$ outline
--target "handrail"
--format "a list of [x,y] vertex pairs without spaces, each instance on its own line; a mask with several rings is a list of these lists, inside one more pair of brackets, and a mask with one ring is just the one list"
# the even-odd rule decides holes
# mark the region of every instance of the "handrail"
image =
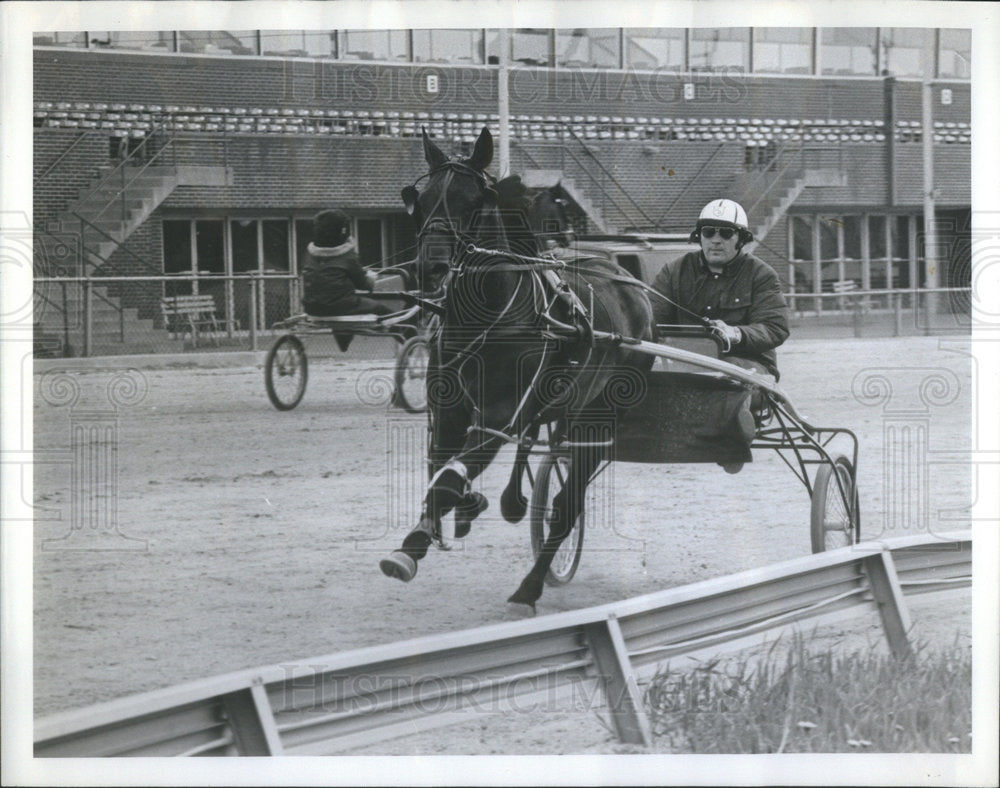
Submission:
[[[621,184],[611,171],[606,168],[599,158],[590,148],[583,139],[576,134],[571,125],[561,122],[560,125],[569,132],[570,136],[581,146],[587,155],[591,157],[601,170],[622,193],[647,222],[652,221],[641,206]],[[634,225],[638,224],[626,211],[622,210],[629,224]],[[612,201],[621,211],[621,208],[616,201],[612,197]]]
[[[801,144],[787,159],[781,168],[763,191],[760,192],[756,200],[745,209],[749,217],[755,209],[781,180],[784,175],[797,160],[802,157],[805,147]],[[775,156],[761,172],[752,184],[764,177],[771,168],[777,166],[777,162],[780,160],[786,149],[783,147],[780,154]],[[751,185],[748,185],[744,198],[745,204],[747,197],[751,196]]]
[[691,185],[699,180],[702,174],[722,151],[726,147],[725,143],[720,143],[716,149],[712,154],[699,168],[695,175],[690,178],[678,194],[662,213],[653,226],[658,229],[664,217],[667,216],[674,207],[687,192]]
[[[169,127],[165,121],[160,121],[145,137],[136,149],[131,152],[92,189],[89,194],[93,195],[110,182],[113,177],[120,173],[122,183],[121,187],[99,212],[93,215],[94,219],[100,218],[120,197],[122,201],[123,223],[125,210],[127,190],[149,167],[169,149],[174,154],[174,135],[165,133]],[[162,131],[165,136],[165,141],[161,148],[153,153],[146,162],[133,173],[131,178],[126,181],[126,166],[145,153],[146,147],[158,131]],[[176,168],[176,155],[173,163]]]
[[753,646],[805,622],[815,625],[878,610],[892,654],[903,659],[912,653],[905,595],[964,592],[971,584],[972,531],[944,534],[924,534],[863,543],[595,607],[251,669],[132,696],[35,720],[34,757],[63,757],[208,754],[223,755],[327,754],[468,718],[469,713],[500,711],[496,704],[543,698],[548,702],[583,692],[603,694],[620,740],[649,744],[652,737],[636,679],[651,675],[664,660],[695,654],[714,655]]
[[84,131],[76,136],[76,139],[32,182],[35,188],[57,168],[60,163],[85,139],[93,133],[89,131]]
[[[83,242],[84,230],[88,228],[117,245],[115,251],[124,251],[143,266],[147,270],[159,274],[160,268],[154,265],[130,248],[124,241],[120,241],[89,220],[72,210],[71,215],[81,223],[81,262],[87,263],[86,255],[90,255],[102,261],[98,264],[93,264],[95,268],[108,262],[110,258],[104,258],[94,250],[87,247]],[[51,233],[45,233],[51,236]]]

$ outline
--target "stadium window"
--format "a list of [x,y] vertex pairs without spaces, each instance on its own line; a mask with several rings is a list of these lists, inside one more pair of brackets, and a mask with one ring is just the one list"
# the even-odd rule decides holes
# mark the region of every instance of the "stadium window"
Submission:
[[290,266],[289,251],[289,222],[284,219],[266,219],[261,222],[262,226],[262,258],[264,271],[273,271],[287,272]]
[[250,271],[257,272],[259,268],[258,241],[258,229],[256,220],[246,219],[230,220],[230,229],[232,268],[232,273],[242,273]]
[[257,54],[257,31],[178,31],[180,52],[193,53],[227,55],[248,55]]
[[939,33],[938,76],[965,79],[971,79],[971,30],[965,29],[941,29]]
[[[540,66],[552,66],[552,54],[551,31],[547,29],[524,28],[511,30],[510,41],[511,49],[510,58],[511,62]],[[499,45],[500,37],[498,31],[493,30],[487,44],[488,63],[495,64],[499,62]]]
[[168,31],[154,32],[146,32],[88,31],[90,47],[98,48],[168,52],[173,51],[174,47],[173,33]]
[[899,77],[920,77],[933,75],[934,66],[935,30],[927,28],[881,28],[880,33],[881,59],[883,73]]
[[763,73],[810,74],[813,69],[813,28],[755,28],[753,32],[753,71]]
[[483,29],[419,29],[412,31],[413,58],[415,62],[483,64]]
[[869,227],[870,285],[872,289],[883,289],[888,287],[889,278],[888,274],[889,262],[886,252],[887,247],[886,238],[886,217],[882,215],[872,215],[868,217]]
[[860,28],[823,28],[819,30],[821,73],[837,75],[876,75],[876,28]]
[[789,277],[793,292],[806,293],[815,291],[813,280],[815,271],[814,252],[815,217],[810,215],[791,215],[789,223],[789,246],[791,261]]
[[342,40],[342,59],[354,60],[405,61],[410,59],[408,30],[382,30],[380,31],[345,31],[341,32]]
[[356,234],[358,257],[363,266],[383,265],[383,231],[382,220],[377,218],[360,218],[356,220],[357,230]]
[[336,55],[336,33],[332,31],[314,31],[310,30],[284,31],[262,30],[260,34],[262,55],[275,55],[330,58]]
[[890,218],[890,237],[892,268],[892,288],[906,288],[911,286],[910,265],[911,248],[910,239],[910,216],[904,215],[897,215]]
[[728,70],[749,71],[750,43],[750,28],[695,28],[691,30],[689,61],[691,71],[724,71]]
[[618,28],[606,28],[604,29],[582,29],[556,30],[555,41],[557,66],[564,67],[605,68],[621,68],[620,34]]
[[163,220],[162,225],[162,257],[164,274],[187,275],[189,278],[173,282],[164,282],[164,296],[192,294],[192,283],[190,277],[194,272],[191,241],[192,225],[191,220]]
[[638,69],[663,69],[681,71],[685,70],[686,31],[682,29],[662,28],[625,28],[625,39],[626,66]]
[[78,47],[83,48],[87,47],[88,43],[88,34],[85,32],[35,32],[33,35],[33,45],[40,46]]
[[195,267],[199,273],[224,274],[225,268],[223,235],[224,225],[223,220],[199,220],[195,222],[196,246],[196,254]]

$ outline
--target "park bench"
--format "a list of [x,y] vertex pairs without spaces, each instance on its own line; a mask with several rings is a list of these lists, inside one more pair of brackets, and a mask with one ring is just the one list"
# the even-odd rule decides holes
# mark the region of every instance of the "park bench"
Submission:
[[223,326],[216,315],[216,307],[214,297],[210,294],[204,295],[189,295],[169,296],[161,299],[161,307],[167,331],[182,337],[186,332],[190,331],[193,347],[197,347],[199,331],[209,331],[214,343],[218,346],[218,338]]

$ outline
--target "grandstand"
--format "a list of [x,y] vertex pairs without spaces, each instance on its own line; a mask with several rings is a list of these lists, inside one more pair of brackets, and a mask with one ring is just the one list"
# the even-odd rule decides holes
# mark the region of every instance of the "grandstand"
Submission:
[[[197,31],[36,33],[34,51],[34,202],[39,333],[61,352],[115,352],[162,347],[165,329],[158,305],[164,294],[213,293],[230,336],[268,326],[297,308],[297,274],[315,210],[337,204],[352,214],[364,263],[401,261],[413,255],[414,229],[399,200],[399,188],[424,171],[421,128],[454,154],[467,150],[484,125],[499,132],[497,30],[398,30],[394,31]],[[755,252],[776,267],[790,296],[822,296],[846,289],[916,291],[924,283],[922,166],[925,134],[933,145],[940,286],[968,287],[971,147],[970,33],[966,30],[890,28],[512,30],[509,78],[511,168],[536,185],[560,185],[581,231],[686,232],[704,203],[722,195],[746,205],[758,242]],[[796,300],[801,314],[843,309],[843,299]],[[932,127],[923,128],[922,84],[933,79]],[[945,309],[969,310],[966,296],[946,299]],[[106,276],[100,287],[65,280]],[[250,290],[244,279],[251,274],[267,279]],[[888,308],[893,299],[868,301]]]

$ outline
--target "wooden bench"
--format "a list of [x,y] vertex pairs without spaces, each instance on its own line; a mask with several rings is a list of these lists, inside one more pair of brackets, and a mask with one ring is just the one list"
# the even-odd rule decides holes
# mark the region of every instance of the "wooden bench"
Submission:
[[216,307],[214,298],[211,294],[198,295],[169,296],[161,299],[161,308],[167,330],[181,336],[188,330],[191,334],[193,347],[197,347],[199,330],[211,331],[212,340],[218,345],[218,337],[222,330],[222,325],[216,314]]

